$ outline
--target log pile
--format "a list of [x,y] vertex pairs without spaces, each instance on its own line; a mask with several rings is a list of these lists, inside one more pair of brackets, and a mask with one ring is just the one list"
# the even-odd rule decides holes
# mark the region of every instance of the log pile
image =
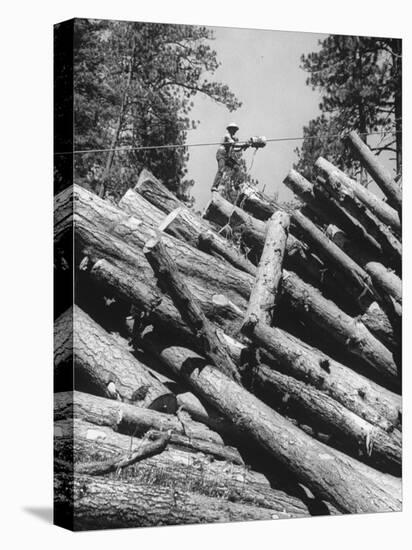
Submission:
[[145,169],[134,187],[115,205],[75,185],[55,197],[56,282],[68,281],[67,271],[74,270],[74,305],[63,297],[56,302],[55,341],[55,486],[56,522],[74,529],[105,528],[298,517],[310,515],[394,511],[401,509],[401,278],[401,190],[354,133],[347,138],[359,159],[387,197],[387,203],[321,157],[317,162],[320,177],[312,183],[292,169],[283,182],[302,200],[302,209],[288,210],[256,190],[244,185],[234,205],[215,192],[201,218],[185,206]]

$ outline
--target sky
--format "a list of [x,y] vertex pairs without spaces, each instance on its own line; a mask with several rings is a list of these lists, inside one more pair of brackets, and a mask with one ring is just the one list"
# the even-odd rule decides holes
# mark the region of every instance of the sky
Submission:
[[[227,84],[242,103],[242,107],[231,113],[222,105],[201,94],[195,96],[190,118],[201,121],[197,128],[188,132],[187,143],[217,142],[224,136],[226,125],[232,121],[236,122],[240,128],[237,135],[241,141],[254,136],[263,136],[270,138],[302,136],[304,125],[319,114],[320,94],[305,84],[307,73],[300,68],[300,56],[319,49],[318,42],[326,36],[321,34],[213,27],[215,39],[211,44],[221,65],[211,79]],[[259,188],[269,195],[279,193],[280,200],[289,200],[293,195],[282,182],[297,157],[294,151],[301,141],[271,142],[263,149],[258,150],[252,162],[253,150],[248,150],[243,154],[251,176],[259,181]],[[188,177],[196,181],[191,191],[195,199],[195,207],[203,210],[210,198],[210,190],[217,169],[216,146],[189,148]]]

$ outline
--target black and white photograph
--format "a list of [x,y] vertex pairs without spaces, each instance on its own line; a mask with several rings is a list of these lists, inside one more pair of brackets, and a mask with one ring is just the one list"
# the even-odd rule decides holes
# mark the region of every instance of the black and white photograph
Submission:
[[402,506],[402,37],[285,31],[264,29],[84,18],[74,18],[54,25],[54,441],[54,524],[75,531],[291,519],[290,530],[306,524],[296,520],[316,517],[401,512]]

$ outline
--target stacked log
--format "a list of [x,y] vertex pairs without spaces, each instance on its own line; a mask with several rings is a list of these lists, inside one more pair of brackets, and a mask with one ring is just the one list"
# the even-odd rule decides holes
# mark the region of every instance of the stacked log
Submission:
[[74,224],[75,305],[59,315],[55,327],[55,447],[56,521],[78,529],[297,517],[317,514],[393,511],[401,508],[402,418],[400,388],[400,352],[401,279],[392,269],[400,267],[400,204],[398,190],[354,135],[349,138],[360,159],[388,197],[390,205],[358,189],[359,184],[321,158],[317,165],[327,177],[314,185],[292,170],[284,181],[301,197],[303,211],[286,209],[249,185],[242,187],[235,205],[214,192],[202,219],[189,209],[145,169],[116,206],[75,185],[56,196],[55,245],[69,239]]

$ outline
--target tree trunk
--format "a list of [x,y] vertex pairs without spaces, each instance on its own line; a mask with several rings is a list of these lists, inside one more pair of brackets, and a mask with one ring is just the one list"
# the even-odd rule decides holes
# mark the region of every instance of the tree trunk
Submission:
[[395,273],[387,268],[375,259],[367,250],[362,248],[347,238],[347,236],[335,226],[329,225],[326,229],[326,235],[341,248],[369,273],[375,285],[381,292],[388,294],[401,304],[402,302],[402,281]]
[[160,239],[152,239],[146,243],[144,251],[145,255],[153,269],[160,288],[171,297],[182,318],[190,328],[199,341],[202,351],[214,365],[228,376],[240,382],[240,376],[237,368],[224,346],[217,336],[215,328],[210,322],[202,311],[201,306],[179,274],[175,263],[167,252],[163,243]]
[[144,365],[117,343],[115,339],[78,307],[74,306],[65,312],[55,323],[55,383],[56,391],[68,391],[73,389],[73,385],[78,390],[92,391],[98,395],[130,403],[136,406],[172,413],[176,411],[177,405],[175,395],[149,373],[145,369]]
[[401,476],[401,462],[402,458],[401,437],[399,431],[390,434],[378,427],[364,420],[324,393],[305,383],[271,369],[266,365],[260,364],[254,372],[254,389],[262,399],[284,416],[290,416],[305,424],[310,425],[314,430],[316,438],[319,429],[333,435],[328,444],[350,454],[361,461],[369,464],[374,467],[397,476]]
[[401,225],[398,213],[389,205],[381,200],[374,194],[356,181],[348,177],[340,170],[324,158],[320,157],[316,162],[315,166],[327,175],[335,174],[342,184],[352,189],[356,197],[368,207],[381,221],[395,230],[397,234],[401,234]]
[[[175,346],[163,349],[160,353],[160,357],[173,372],[181,376],[191,385],[192,389],[219,410],[243,432],[278,460],[315,494],[335,505],[340,511],[354,513],[393,510],[399,510],[401,505],[400,489],[395,489],[392,477],[386,482],[386,476],[313,439],[308,436],[243,388],[215,368],[210,366],[202,357],[186,349]],[[154,346],[159,350],[158,341]]]
[[324,298],[318,290],[301,280],[292,272],[283,271],[282,292],[288,304],[298,316],[310,325],[314,324],[328,337],[333,339],[336,343],[341,345],[350,356],[361,358],[363,363],[393,385],[399,386],[399,373],[392,354],[378,339],[374,337],[360,320],[347,315],[331,301]]
[[167,214],[182,205],[181,201],[147,170],[143,169],[133,190],[142,196],[149,202],[157,207],[158,209]]
[[[401,404],[400,397],[328,357],[321,352],[307,345],[280,329],[273,329],[273,334],[269,339],[270,344],[268,349],[286,372],[321,389],[363,418],[388,430],[393,429],[393,424],[398,422]],[[190,340],[187,336],[187,330],[179,318],[168,314],[164,299],[145,321],[149,324],[153,324],[161,330],[186,346],[190,344],[196,346],[196,340]],[[127,279],[130,286],[127,290],[123,272],[119,272],[104,260],[96,263],[92,271],[99,281],[110,289],[124,289],[123,299],[130,299],[133,303],[133,278]],[[240,365],[245,361],[245,348],[222,333],[218,333],[234,360]],[[221,422],[216,423],[216,418],[211,418],[209,423],[206,416],[198,419],[226,434],[227,430]],[[233,323],[239,326],[244,313],[228,307],[233,317]],[[146,304],[140,300],[137,306],[145,310],[150,302],[150,297],[146,295]],[[330,364],[330,372],[327,377],[321,365]],[[263,341],[263,347],[267,348],[267,342]]]
[[267,229],[264,247],[256,273],[255,283],[250,296],[248,306],[242,327],[242,331],[247,334],[259,320],[271,326],[278,293],[278,288],[282,274],[283,260],[289,227],[289,216],[284,212],[279,211],[272,216],[267,225]]
[[388,200],[388,203],[400,213],[402,209],[402,193],[400,188],[393,178],[390,173],[369,148],[361,139],[355,131],[352,131],[345,137],[352,150],[360,161],[362,165],[367,171],[386,196]]
[[[292,190],[300,199],[304,201],[309,209],[326,225],[333,223],[345,231],[349,237],[358,242],[362,242],[377,254],[382,254],[382,249],[378,242],[369,235],[364,227],[354,218],[347,213],[338,202],[334,199],[325,191],[321,185],[315,186],[296,171],[291,169],[283,183]],[[322,181],[323,184],[323,178],[317,178]]]
[[277,203],[262,193],[256,190],[256,188],[245,183],[241,188],[238,199],[236,204],[241,208],[252,214],[256,218],[265,221],[269,219],[275,212],[282,209]]
[[170,445],[185,449],[191,452],[201,452],[217,459],[240,465],[245,464],[238,451],[234,447],[225,446],[220,436],[199,423],[192,421],[188,414],[184,415],[179,410],[178,417],[141,409],[122,403],[116,403],[110,400],[79,392],[73,394],[64,392],[55,396],[55,421],[61,418],[67,418],[71,408],[73,412],[73,417],[102,426],[107,426],[120,433],[135,437],[142,437],[150,430],[158,432],[171,432],[170,439]]
[[341,184],[340,180],[332,173],[322,185],[347,211],[351,216],[359,221],[370,235],[379,243],[385,260],[385,264],[395,268],[398,272],[401,270],[402,258],[402,248],[401,244],[388,227],[381,223],[379,219],[370,212],[355,196],[352,190]]
[[189,524],[278,519],[293,517],[289,514],[270,509],[249,505],[230,502],[221,498],[207,497],[186,491],[171,491],[169,487],[155,486],[149,483],[133,482],[132,484],[124,481],[110,480],[83,475],[76,475],[74,481],[68,475],[59,475],[55,481],[55,512],[58,524],[60,518],[70,512],[72,504],[67,495],[73,494],[76,505],[73,509],[73,530],[107,529]]

